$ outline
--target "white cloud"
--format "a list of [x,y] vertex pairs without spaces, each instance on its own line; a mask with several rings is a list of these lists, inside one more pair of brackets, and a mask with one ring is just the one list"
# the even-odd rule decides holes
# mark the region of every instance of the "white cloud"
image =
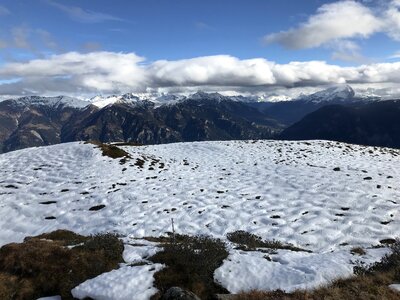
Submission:
[[300,24],[297,28],[293,28],[289,30],[270,34],[264,37],[265,43],[278,43],[290,49],[298,49],[318,47],[334,40],[346,39],[354,37],[368,37],[372,34],[382,29],[384,24],[380,19],[376,17],[370,9],[360,3],[353,1],[340,1],[338,2],[323,5],[318,9],[316,14],[309,17],[306,23]]
[[[56,92],[65,93],[76,91],[88,92],[93,91],[123,91],[141,88],[135,84],[142,84],[145,82],[144,77],[144,70],[138,65],[144,59],[132,53],[126,54],[107,52],[95,52],[84,54],[74,52],[70,52],[59,55],[54,55],[47,59],[37,59],[22,63],[9,63],[0,69],[0,78],[5,79],[19,77],[21,81],[7,86],[8,93],[11,93],[10,88],[14,85],[25,90],[33,90],[38,93]],[[0,93],[4,93],[2,91],[3,86],[0,86]]]
[[26,93],[39,94],[78,94],[140,92],[155,90],[182,92],[200,89],[208,91],[217,91],[260,92],[284,87],[289,88],[298,87],[307,88],[336,83],[365,84],[400,84],[400,62],[373,64],[367,64],[355,67],[345,67],[329,64],[323,61],[292,62],[285,64],[279,64],[260,58],[241,60],[235,57],[224,55],[202,57],[172,61],[162,60],[146,64],[144,58],[132,53],[97,52],[85,53],[70,52],[59,55],[54,55],[46,59],[36,59],[25,62],[9,63],[0,68],[0,94],[17,95]]
[[398,51],[388,57],[386,58],[391,59],[399,59],[400,57],[400,51]]
[[230,85],[237,86],[258,85],[275,84],[275,79],[271,71],[271,63],[261,58],[257,59],[241,60],[231,56],[225,55],[201,57],[190,59],[186,59],[175,61],[167,61],[163,60],[155,62],[147,68],[150,77],[155,84],[162,86],[199,86],[206,85],[225,86]]
[[35,32],[40,38],[44,46],[50,49],[58,49],[58,45],[57,44],[54,40],[52,35],[48,31],[41,29],[36,29]]
[[274,43],[280,44],[289,49],[301,49],[321,47],[322,46],[332,50],[332,59],[360,63],[365,63],[369,60],[361,54],[361,49],[356,42],[361,39],[366,39],[376,33],[384,33],[390,38],[396,41],[400,41],[400,0],[364,1],[344,0],[322,5],[315,14],[310,16],[307,21],[291,29],[267,35],[263,39],[267,44]]
[[89,41],[89,42],[84,43],[81,47],[84,52],[91,52],[100,51],[102,47],[102,45],[101,44],[97,42],[93,42]]
[[8,9],[4,6],[0,5],[0,16],[4,16],[12,14],[11,13],[9,9]]
[[360,53],[360,48],[358,44],[353,41],[347,40],[338,40],[340,41],[335,41],[331,47],[334,50],[332,54],[332,59],[334,60],[338,60],[351,62],[362,63],[368,60]]
[[199,30],[210,30],[214,28],[208,24],[204,22],[199,21],[194,23],[195,27]]
[[11,29],[11,33],[13,41],[14,46],[18,48],[31,49],[31,46],[28,40],[30,32],[30,30],[28,27],[24,26],[17,26],[19,27],[14,27]]
[[79,22],[88,23],[98,23],[108,21],[124,21],[124,20],[115,16],[109,14],[82,9],[81,7],[75,6],[70,6],[49,0],[45,1],[50,5],[62,11],[67,14],[71,18]]
[[400,41],[400,10],[399,12],[400,6],[400,1],[398,0],[394,0],[389,3],[387,10],[385,11],[383,16],[385,21],[385,29],[388,35],[393,39],[397,41]]

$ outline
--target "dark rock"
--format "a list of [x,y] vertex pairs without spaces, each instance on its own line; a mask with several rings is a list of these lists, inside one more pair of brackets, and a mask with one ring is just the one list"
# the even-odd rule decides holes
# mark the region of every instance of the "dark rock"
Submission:
[[54,204],[58,202],[56,201],[43,201],[45,202],[40,202],[40,204],[45,205]]
[[238,299],[238,296],[233,294],[216,294],[214,297],[215,300],[231,300]]
[[191,292],[178,287],[173,287],[169,289],[168,289],[162,297],[161,300],[201,300],[201,299]]
[[89,207],[89,211],[97,211],[102,209],[106,207],[105,205],[96,205],[98,206],[94,206],[90,208]]
[[386,239],[380,240],[380,243],[386,245],[388,245],[396,243],[396,240],[392,238],[388,238]]

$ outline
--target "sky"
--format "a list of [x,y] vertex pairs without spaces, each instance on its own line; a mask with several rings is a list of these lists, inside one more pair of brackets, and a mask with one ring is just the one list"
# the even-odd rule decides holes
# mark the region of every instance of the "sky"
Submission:
[[306,91],[311,91],[335,84],[350,84],[359,91],[390,97],[400,96],[400,0],[327,1],[317,0],[145,0],[0,0],[0,97],[28,95],[67,95],[81,97],[132,92],[188,92],[200,90],[242,94],[293,95]]

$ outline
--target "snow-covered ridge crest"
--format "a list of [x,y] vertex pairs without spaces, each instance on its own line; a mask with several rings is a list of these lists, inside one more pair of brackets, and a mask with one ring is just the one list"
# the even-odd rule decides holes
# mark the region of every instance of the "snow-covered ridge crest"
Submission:
[[56,108],[61,106],[65,107],[78,108],[83,108],[89,105],[90,103],[86,101],[80,100],[76,98],[65,96],[46,97],[40,96],[26,96],[19,98],[15,99],[11,99],[16,105],[25,106],[47,106]]
[[119,95],[103,96],[99,95],[92,98],[88,100],[91,104],[99,108],[104,108],[104,107],[116,104],[126,104],[135,106],[143,104],[145,102],[151,102],[155,104],[155,106],[159,106],[165,104],[171,103],[175,103],[187,97],[181,95],[167,94],[161,93],[163,94],[139,93],[127,93],[125,94]]
[[214,101],[219,104],[222,101],[230,101],[251,103],[252,102],[270,102],[293,101],[302,101],[314,103],[344,102],[358,100],[379,100],[380,97],[373,95],[360,93],[356,94],[353,88],[347,84],[341,84],[329,87],[311,94],[301,94],[296,97],[289,96],[284,94],[251,94],[241,95],[236,93],[214,92],[208,92],[200,91],[191,94],[185,93],[169,93],[159,92],[131,93],[108,95],[99,95],[81,100],[77,98],[66,96],[47,97],[41,96],[27,96],[15,99],[16,103],[23,105],[45,105],[55,107],[61,105],[68,107],[83,108],[89,105],[93,105],[99,108],[103,108],[110,105],[119,104],[126,104],[134,106],[141,105],[150,102],[154,104],[154,108],[164,105],[172,105],[189,100],[202,101]]
[[191,101],[214,101],[219,104],[222,101],[251,102],[257,101],[255,97],[247,97],[239,95],[233,96],[226,96],[219,93],[210,93],[199,91],[195,93],[190,95],[176,94],[157,94],[145,93],[141,94],[129,93],[121,95],[115,95],[103,97],[104,96],[96,96],[90,99],[90,103],[100,108],[115,104],[127,104],[136,106],[141,104],[145,101],[153,102],[156,107],[163,105],[172,105],[176,104],[180,102]]

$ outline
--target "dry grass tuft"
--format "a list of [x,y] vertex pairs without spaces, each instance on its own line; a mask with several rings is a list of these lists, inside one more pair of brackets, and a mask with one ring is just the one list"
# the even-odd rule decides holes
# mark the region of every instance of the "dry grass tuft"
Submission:
[[[0,299],[35,299],[41,297],[55,295],[61,295],[62,299],[72,299],[71,289],[81,283],[102,273],[118,268],[118,264],[122,261],[123,244],[117,237],[111,234],[106,234],[84,237],[65,230],[60,230],[51,233],[25,239],[24,243],[14,243],[3,246],[0,250]],[[73,245],[75,247],[65,247]]]
[[125,151],[115,145],[101,143],[99,142],[91,141],[88,143],[95,145],[101,149],[102,153],[103,156],[107,156],[114,159],[121,158],[121,161],[125,162],[128,159],[132,157]]

